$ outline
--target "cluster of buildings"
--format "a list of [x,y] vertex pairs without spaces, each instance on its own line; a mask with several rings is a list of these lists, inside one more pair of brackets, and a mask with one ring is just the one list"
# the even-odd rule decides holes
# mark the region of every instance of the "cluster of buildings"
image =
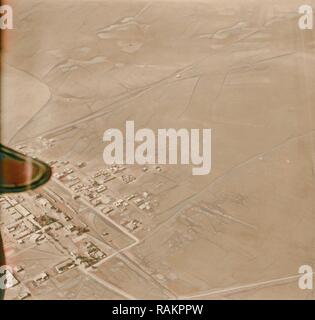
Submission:
[[6,218],[7,222],[4,229],[18,244],[23,244],[27,238],[29,238],[32,234],[37,233],[40,229],[35,220],[34,214],[30,212],[27,208],[23,206],[23,204],[14,199],[9,196],[0,196],[0,203],[1,207],[7,214]]
[[[97,210],[106,216],[114,214],[116,216],[128,210],[129,206],[133,207],[133,211],[144,212],[152,212],[156,206],[149,192],[145,191],[141,192],[137,192],[120,198],[114,198],[110,182],[114,180],[120,181],[124,184],[129,184],[135,181],[136,177],[132,174],[125,172],[127,168],[122,165],[114,165],[100,169],[90,176],[82,174],[78,169],[87,165],[82,163],[69,167],[69,161],[61,161],[56,168],[59,169],[53,176],[71,191],[73,200],[82,198]],[[127,219],[126,217],[115,217],[117,221],[130,232],[138,230],[142,225],[141,217],[131,217]],[[142,167],[143,173],[148,171],[148,167]],[[154,170],[161,171],[161,167],[156,166]]]
[[[91,175],[84,172],[88,163],[82,162],[72,164],[68,161],[58,161],[54,160],[49,162],[54,170],[55,187],[65,187],[71,194],[66,202],[59,194],[53,195],[55,189],[50,187],[36,193],[30,192],[25,196],[0,196],[0,207],[5,210],[7,219],[4,228],[7,235],[18,244],[18,248],[25,248],[29,245],[39,245],[47,241],[65,250],[68,254],[68,258],[54,266],[48,268],[28,280],[27,285],[28,290],[22,290],[18,295],[17,299],[26,299],[33,295],[32,289],[39,287],[48,282],[50,278],[64,273],[77,267],[90,268],[95,266],[113,252],[109,245],[96,241],[89,233],[89,226],[83,222],[77,211],[69,209],[70,203],[76,208],[83,204],[88,204],[96,210],[99,214],[107,217],[109,215],[127,231],[131,233],[135,232],[142,228],[144,224],[143,218],[145,213],[154,211],[155,201],[153,195],[148,191],[136,192],[119,196],[119,192],[114,192],[116,186],[120,185],[126,190],[125,184],[131,184],[137,179],[134,175],[126,171],[127,167],[120,165],[114,165],[98,170]],[[25,270],[20,266],[15,271],[17,280],[20,276]],[[42,143],[48,146],[55,141],[46,140]],[[28,147],[20,145],[20,149],[25,151]],[[141,172],[147,172],[148,168],[144,167]],[[73,200],[84,200],[81,204]],[[160,172],[160,167],[154,168]],[[108,234],[102,231],[103,236]],[[59,199],[55,201],[54,196]]]

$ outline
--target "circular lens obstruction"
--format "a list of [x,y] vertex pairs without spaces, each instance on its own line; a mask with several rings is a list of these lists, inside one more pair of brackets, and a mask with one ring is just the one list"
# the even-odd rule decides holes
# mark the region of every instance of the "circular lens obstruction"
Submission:
[[26,156],[0,144],[0,193],[5,193],[20,192],[37,188],[45,183],[50,179],[51,175],[51,168],[43,162]]

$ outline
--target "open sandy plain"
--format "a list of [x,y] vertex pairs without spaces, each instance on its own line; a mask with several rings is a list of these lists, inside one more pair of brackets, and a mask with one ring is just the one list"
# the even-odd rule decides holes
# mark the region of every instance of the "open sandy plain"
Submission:
[[[88,269],[77,263],[82,239],[78,235],[46,234],[46,240],[35,245],[26,239],[23,244],[18,244],[4,228],[12,222],[8,212],[2,211],[3,226],[9,261],[25,269],[17,289],[8,290],[7,299],[14,299],[26,292],[31,299],[90,299],[145,298],[154,299],[185,298],[190,299],[315,299],[313,291],[298,289],[299,266],[307,264],[315,267],[314,155],[315,141],[315,30],[299,30],[298,25],[298,8],[305,1],[287,0],[122,1],[98,0],[12,0],[15,29],[7,31],[2,59],[2,142],[48,161],[59,161],[54,173],[83,161],[87,166],[74,172],[83,182],[106,167],[102,159],[104,131],[110,128],[123,129],[127,120],[134,120],[137,128],[212,128],[212,171],[206,176],[192,176],[190,166],[125,166],[123,175],[135,178],[131,183],[122,183],[122,174],[116,172],[113,180],[105,183],[106,189],[100,204],[95,206],[83,198],[77,200],[70,184],[54,176],[44,189],[39,191],[39,196],[48,199],[53,193],[56,204],[78,224],[82,223],[90,229],[84,236],[98,246],[107,256]],[[151,209],[140,209],[131,199],[124,210],[117,207],[109,214],[102,215],[107,205],[133,194],[149,199]],[[52,213],[47,209],[33,208],[34,193],[22,195],[21,203],[35,215]],[[65,259],[73,259],[77,265],[59,276],[53,268]],[[50,275],[48,280],[35,286],[33,278],[42,271]],[[104,229],[113,237],[106,241]],[[71,213],[64,204],[70,205],[76,213]],[[315,1],[307,1],[315,8]],[[59,221],[66,228],[66,221]]]

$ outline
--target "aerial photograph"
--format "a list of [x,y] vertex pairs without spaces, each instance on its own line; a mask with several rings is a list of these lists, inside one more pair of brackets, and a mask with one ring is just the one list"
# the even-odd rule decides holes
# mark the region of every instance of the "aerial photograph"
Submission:
[[114,304],[113,314],[122,315],[134,312],[141,318],[151,313],[180,313],[180,309],[123,309],[125,300],[179,301],[192,307],[197,300],[200,306],[210,300],[315,300],[313,273],[315,261],[315,33],[313,26],[315,0],[8,0],[1,2],[1,75],[0,224],[2,248],[0,268],[0,298],[6,300],[111,300]]

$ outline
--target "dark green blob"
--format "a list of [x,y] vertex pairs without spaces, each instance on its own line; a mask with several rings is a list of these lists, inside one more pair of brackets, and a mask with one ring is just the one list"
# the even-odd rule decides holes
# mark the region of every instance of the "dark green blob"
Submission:
[[0,144],[0,193],[5,193],[20,192],[37,188],[45,183],[50,179],[51,175],[51,171],[50,167],[43,162],[39,160],[28,157],[11,149]]

